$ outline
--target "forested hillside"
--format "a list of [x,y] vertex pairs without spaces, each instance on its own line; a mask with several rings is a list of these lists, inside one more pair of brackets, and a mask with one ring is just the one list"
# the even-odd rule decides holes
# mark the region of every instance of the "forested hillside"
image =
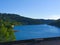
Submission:
[[4,13],[0,13],[0,19],[3,19],[4,21],[13,22],[15,24],[20,24],[18,23],[22,24],[21,23],[25,25],[30,24],[28,25],[33,24],[38,24],[43,23],[38,20],[36,20],[29,18],[28,18],[15,14],[10,14]]
[[5,21],[11,22],[15,24],[16,25],[20,25],[18,24],[22,25],[20,24],[25,25],[33,25],[40,24],[44,24],[47,23],[45,24],[53,22],[55,20],[50,20],[38,19],[34,19],[25,17],[15,14],[10,14],[4,13],[0,13],[0,20],[3,19]]

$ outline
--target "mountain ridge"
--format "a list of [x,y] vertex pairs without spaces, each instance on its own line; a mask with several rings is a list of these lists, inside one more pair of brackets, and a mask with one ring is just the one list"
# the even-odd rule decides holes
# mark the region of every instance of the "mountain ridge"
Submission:
[[19,22],[23,24],[24,25],[29,25],[42,24],[48,24],[54,21],[55,20],[50,20],[40,19],[36,19],[25,17],[21,16],[17,14],[13,14],[5,13],[0,13],[0,19],[3,19],[4,21],[15,22]]

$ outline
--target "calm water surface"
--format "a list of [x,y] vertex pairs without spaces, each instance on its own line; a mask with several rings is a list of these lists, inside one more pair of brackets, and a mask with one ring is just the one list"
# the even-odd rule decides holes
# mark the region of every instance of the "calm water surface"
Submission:
[[53,26],[45,25],[26,25],[22,26],[16,26],[15,25],[14,30],[19,30],[19,32],[15,32],[16,38],[16,40],[24,40],[37,38],[44,38],[53,37],[60,36],[60,28],[58,28]]

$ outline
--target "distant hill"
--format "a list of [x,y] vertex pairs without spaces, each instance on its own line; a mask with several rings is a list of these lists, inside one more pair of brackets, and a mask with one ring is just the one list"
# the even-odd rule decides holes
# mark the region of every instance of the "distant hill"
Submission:
[[60,19],[56,20],[53,22],[48,25],[50,25],[58,27],[60,27]]
[[29,25],[42,24],[48,24],[54,21],[55,20],[50,20],[38,19],[34,19],[21,16],[17,14],[12,14],[4,13],[0,13],[0,20],[8,21],[9,22],[13,22],[14,24],[18,24]]

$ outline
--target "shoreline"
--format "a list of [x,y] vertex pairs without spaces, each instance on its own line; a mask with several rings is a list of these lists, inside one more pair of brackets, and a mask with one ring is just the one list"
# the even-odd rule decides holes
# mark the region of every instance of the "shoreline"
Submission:
[[[46,44],[51,44],[54,43],[53,45],[56,43],[56,44],[59,43],[59,45],[60,45],[59,41],[60,42],[60,37],[52,37],[52,38],[37,38],[37,39],[30,39],[30,40],[19,40],[19,41],[2,42],[2,43],[0,43],[0,45],[29,45],[29,44],[35,45],[36,44],[36,45],[40,45],[40,44],[43,45],[43,43],[45,43],[44,45],[46,45]],[[46,42],[46,43],[45,43]]]

